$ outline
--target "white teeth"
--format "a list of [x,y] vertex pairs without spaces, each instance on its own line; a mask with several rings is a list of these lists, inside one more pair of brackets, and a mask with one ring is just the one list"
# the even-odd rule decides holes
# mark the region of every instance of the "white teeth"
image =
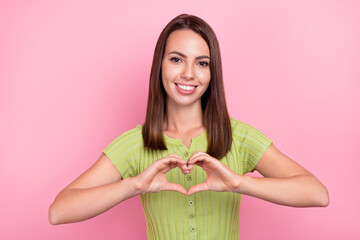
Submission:
[[192,86],[188,86],[177,84],[178,87],[184,90],[192,90],[196,87]]

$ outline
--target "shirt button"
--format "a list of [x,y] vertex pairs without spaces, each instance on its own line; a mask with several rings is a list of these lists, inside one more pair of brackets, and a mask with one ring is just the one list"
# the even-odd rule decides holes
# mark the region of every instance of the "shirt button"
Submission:
[[196,228],[195,227],[191,227],[190,230],[191,232],[195,232],[196,230]]
[[192,177],[191,176],[187,176],[187,180],[190,181],[192,181]]
[[184,154],[185,157],[188,157],[189,156],[189,152],[186,151]]
[[188,201],[189,206],[193,206],[194,202],[190,200],[189,203]]
[[190,214],[189,217],[191,219],[193,219],[197,216],[194,214]]

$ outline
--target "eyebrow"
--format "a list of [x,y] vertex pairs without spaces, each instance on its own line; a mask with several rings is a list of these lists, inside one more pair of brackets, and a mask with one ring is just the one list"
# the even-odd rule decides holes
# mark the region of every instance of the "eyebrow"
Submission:
[[[176,54],[186,59],[187,57],[186,55],[180,52],[176,51],[173,51],[168,54],[168,55],[172,54]],[[206,55],[201,55],[203,56],[198,56],[195,58],[196,60],[206,58],[208,58],[210,61],[210,57]]]

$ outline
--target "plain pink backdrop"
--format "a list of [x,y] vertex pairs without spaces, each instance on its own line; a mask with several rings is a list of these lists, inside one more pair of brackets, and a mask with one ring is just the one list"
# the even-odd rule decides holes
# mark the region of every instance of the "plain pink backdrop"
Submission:
[[48,208],[58,192],[94,163],[106,146],[123,132],[144,121],[149,74],[154,46],[162,28],[174,17],[183,12],[197,15],[204,19],[213,27],[219,38],[222,53],[225,85],[228,105],[231,116],[250,124],[265,133],[279,149],[315,174],[329,189],[331,200],[328,208],[293,208],[276,205],[243,195],[241,210],[241,239],[295,239],[360,239],[359,215],[360,124],[360,8],[359,1],[310,0],[300,1],[287,0],[273,1],[262,0],[250,1],[99,1],[15,1],[0,2],[0,144],[1,149],[0,174],[0,239],[146,239],[146,227],[141,205],[138,197],[126,201],[98,217],[79,223],[51,227],[48,221]]

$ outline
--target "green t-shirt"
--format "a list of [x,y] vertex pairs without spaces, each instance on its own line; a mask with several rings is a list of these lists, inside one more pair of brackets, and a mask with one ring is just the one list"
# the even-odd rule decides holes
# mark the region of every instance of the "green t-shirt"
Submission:
[[[149,240],[168,240],[215,239],[238,240],[240,234],[239,211],[241,194],[229,192],[220,192],[204,191],[188,196],[172,191],[163,191],[156,193],[147,193],[140,196],[147,224],[147,235]],[[165,142],[168,150],[148,150],[143,148],[142,133],[142,125],[137,125],[137,127],[124,133],[116,139],[103,151],[119,171],[123,178],[136,176],[156,160],[175,153],[187,160],[195,150],[206,152],[207,148],[206,130],[200,135],[193,138],[189,149],[182,143],[181,139],[173,139],[164,134]],[[273,141],[254,127],[230,117],[233,139],[231,149],[221,162],[238,174],[244,174],[252,171],[265,151]],[[175,168],[167,173],[168,181],[182,185],[187,189],[206,180],[206,174],[204,170],[195,164],[193,171],[187,175],[182,174],[181,169]]]

